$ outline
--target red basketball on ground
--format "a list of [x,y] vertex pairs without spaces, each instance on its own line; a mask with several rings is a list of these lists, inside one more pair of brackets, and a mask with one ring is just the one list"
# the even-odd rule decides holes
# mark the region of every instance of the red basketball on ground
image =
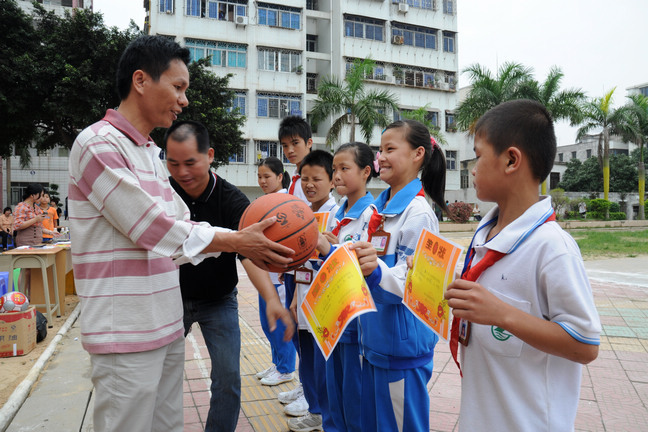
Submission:
[[289,194],[281,193],[271,193],[258,198],[250,204],[241,217],[239,225],[239,230],[273,216],[277,216],[277,222],[263,232],[267,238],[294,250],[293,263],[286,269],[267,264],[270,271],[281,273],[295,269],[307,261],[315,249],[318,241],[318,229],[317,222],[311,209],[304,201]]

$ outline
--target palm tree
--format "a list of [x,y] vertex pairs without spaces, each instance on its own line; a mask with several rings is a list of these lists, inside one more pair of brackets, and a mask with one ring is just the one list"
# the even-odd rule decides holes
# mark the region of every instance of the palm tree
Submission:
[[529,83],[531,91],[529,98],[537,101],[543,104],[547,109],[551,115],[554,121],[563,120],[569,120],[571,125],[574,126],[580,122],[582,117],[581,107],[585,101],[585,93],[580,89],[574,89],[560,90],[560,84],[564,75],[560,68],[553,66],[550,70],[545,81],[541,84],[536,81]]
[[472,132],[478,119],[489,110],[503,102],[516,99],[527,98],[531,95],[532,89],[531,84],[533,80],[532,69],[517,63],[507,62],[500,67],[495,78],[488,69],[478,64],[473,64],[461,72],[469,74],[472,87],[467,97],[459,106],[456,111],[457,125],[460,130]]
[[604,200],[608,200],[609,194],[610,175],[609,156],[609,141],[611,135],[622,135],[624,126],[627,122],[625,117],[627,113],[627,108],[623,107],[616,109],[612,109],[612,100],[616,86],[602,97],[592,99],[583,106],[582,118],[581,125],[577,132],[577,140],[588,134],[594,129],[601,129],[598,135],[598,154],[599,164],[602,168],[603,176]]
[[368,90],[365,86],[365,76],[372,74],[376,63],[372,59],[355,60],[353,65],[348,71],[343,81],[333,76],[323,78],[318,88],[318,95],[311,113],[314,127],[330,117],[335,118],[326,136],[326,142],[329,147],[339,139],[343,127],[348,123],[350,124],[350,142],[355,141],[356,121],[359,125],[363,136],[368,144],[372,140],[373,130],[376,124],[383,128],[391,122],[386,113],[390,110],[394,111],[398,110],[397,97],[389,91]]
[[427,105],[411,111],[405,110],[401,110],[401,117],[403,118],[417,121],[425,125],[428,129],[430,133],[435,139],[435,140],[441,144],[447,144],[447,140],[439,127],[433,123],[429,116],[428,105]]
[[638,180],[639,206],[638,219],[642,220],[645,219],[644,203],[645,191],[645,175],[644,154],[644,145],[648,140],[648,97],[639,94],[628,96],[630,102],[626,106],[628,110],[628,118],[629,122],[628,129],[630,133],[623,137],[631,140],[640,148],[640,156],[638,164]]

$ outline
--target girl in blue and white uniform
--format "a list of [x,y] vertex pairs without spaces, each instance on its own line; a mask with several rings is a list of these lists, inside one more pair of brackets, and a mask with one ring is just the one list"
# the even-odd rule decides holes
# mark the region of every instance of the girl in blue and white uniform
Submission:
[[378,311],[359,316],[359,341],[362,358],[362,376],[361,421],[364,430],[381,431],[429,431],[429,398],[426,386],[432,374],[434,349],[439,337],[416,317],[402,303],[407,270],[406,257],[414,253],[419,236],[424,228],[439,233],[438,220],[426,198],[425,193],[441,208],[447,211],[444,198],[446,163],[442,152],[423,124],[410,120],[393,122],[382,134],[378,163],[381,177],[390,187],[379,195],[374,204],[375,210],[368,227],[369,240],[381,255],[378,261],[379,266],[367,279]]
[[[374,199],[368,191],[366,186],[369,180],[376,175],[373,164],[375,155],[366,143],[354,142],[340,146],[333,157],[333,180],[337,193],[345,198],[335,216],[335,228],[330,232],[322,233],[331,244],[348,242],[367,241],[367,227],[373,211],[371,205]],[[331,415],[340,431],[361,431],[360,413],[361,383],[361,364],[359,353],[357,319],[353,319],[346,328],[338,343],[326,362],[326,384]]]
[[[283,341],[283,333],[285,326],[278,321],[276,331],[270,332],[265,310],[266,304],[263,298],[259,295],[259,310],[261,326],[271,346],[272,366],[256,374],[264,385],[276,385],[285,382],[292,381],[296,362],[296,350],[292,341]],[[287,193],[287,189],[290,183],[290,177],[284,170],[283,163],[277,157],[269,157],[260,161],[258,165],[258,183],[265,194],[274,193]],[[280,299],[286,308],[290,308],[290,301],[286,299],[286,290],[284,285],[279,279],[279,274],[270,272],[270,277],[277,290]]]

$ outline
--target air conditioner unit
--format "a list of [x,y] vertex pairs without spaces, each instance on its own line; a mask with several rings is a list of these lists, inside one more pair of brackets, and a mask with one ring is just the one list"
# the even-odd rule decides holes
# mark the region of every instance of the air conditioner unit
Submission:
[[404,42],[404,37],[401,35],[393,35],[392,38],[392,43],[398,45],[402,45]]
[[235,17],[235,21],[236,25],[240,25],[245,26],[248,24],[248,17],[243,15],[238,15]]
[[407,13],[409,9],[409,4],[405,3],[399,3],[398,7],[398,11],[403,13]]

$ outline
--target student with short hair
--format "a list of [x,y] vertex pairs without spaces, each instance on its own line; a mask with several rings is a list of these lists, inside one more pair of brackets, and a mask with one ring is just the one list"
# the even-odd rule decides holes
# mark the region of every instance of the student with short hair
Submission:
[[461,370],[463,374],[459,431],[572,431],[578,406],[582,366],[597,358],[601,327],[577,242],[556,223],[550,196],[539,196],[539,186],[551,171],[556,151],[556,140],[551,116],[542,104],[528,100],[515,100],[498,105],[480,118],[475,127],[475,151],[477,162],[472,170],[476,192],[480,201],[497,203],[479,223],[467,255],[462,277],[448,286],[446,297],[455,317],[452,328],[451,349],[456,356],[459,334],[463,334],[460,356]]

